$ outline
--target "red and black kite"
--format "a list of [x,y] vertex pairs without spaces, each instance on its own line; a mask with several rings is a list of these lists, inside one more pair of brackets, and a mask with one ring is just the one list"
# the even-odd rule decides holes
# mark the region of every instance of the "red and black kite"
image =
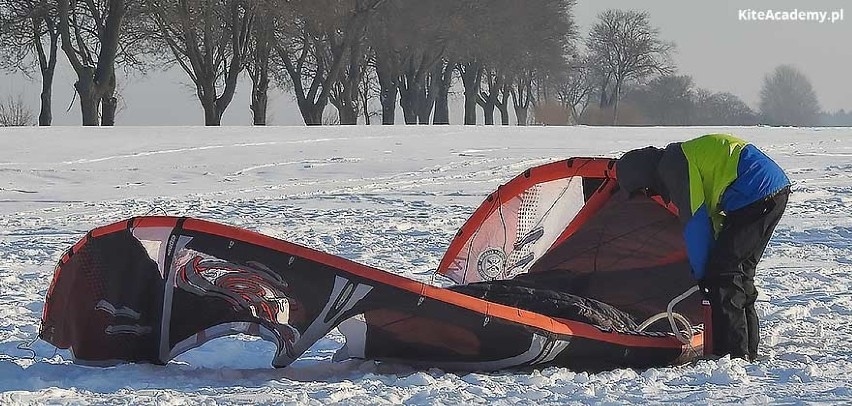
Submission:
[[94,229],[66,252],[57,265],[45,302],[40,338],[60,348],[70,348],[77,362],[100,365],[128,362],[166,363],[178,355],[215,338],[238,333],[257,335],[277,344],[272,366],[286,367],[336,326],[347,339],[335,358],[365,358],[458,370],[492,370],[523,366],[559,365],[577,369],[662,366],[685,362],[701,354],[704,335],[700,300],[696,294],[681,301],[675,310],[680,326],[664,322],[668,303],[693,286],[680,225],[672,207],[644,196],[630,197],[618,190],[613,159],[576,158],[531,168],[491,193],[454,237],[436,272],[456,282],[448,288],[436,287],[326,253],[242,229],[193,218],[139,217]]

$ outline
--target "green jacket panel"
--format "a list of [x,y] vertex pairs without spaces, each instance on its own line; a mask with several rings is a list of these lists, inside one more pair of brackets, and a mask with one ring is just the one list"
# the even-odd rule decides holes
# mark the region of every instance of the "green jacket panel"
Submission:
[[706,204],[711,220],[714,232],[717,236],[721,229],[724,218],[720,204],[723,194],[727,188],[737,178],[740,153],[748,142],[727,134],[710,134],[681,143],[681,147],[688,163],[690,202],[690,210],[694,214],[702,204]]

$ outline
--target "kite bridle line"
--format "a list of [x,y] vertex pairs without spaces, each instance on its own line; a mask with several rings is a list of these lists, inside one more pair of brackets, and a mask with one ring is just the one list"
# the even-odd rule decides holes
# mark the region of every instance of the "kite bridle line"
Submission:
[[[691,340],[694,334],[694,330],[691,322],[684,316],[673,311],[674,306],[675,306],[700,289],[698,285],[691,287],[685,292],[674,298],[668,304],[666,312],[659,313],[650,317],[638,326],[637,331],[642,332],[649,326],[655,322],[664,318],[668,319],[672,332],[677,339],[682,343],[688,346],[689,350],[694,352],[695,350],[692,345]],[[681,323],[687,333],[683,335],[677,326],[676,321]]]

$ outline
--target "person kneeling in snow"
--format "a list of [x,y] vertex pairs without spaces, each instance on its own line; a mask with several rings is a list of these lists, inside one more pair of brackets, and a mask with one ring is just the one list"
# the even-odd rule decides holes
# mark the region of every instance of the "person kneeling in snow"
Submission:
[[756,359],[759,340],[758,318],[754,306],[757,294],[754,284],[755,269],[776,226],[785,210],[790,190],[790,181],[779,166],[756,147],[731,135],[709,134],[689,141],[672,143],[663,150],[652,146],[627,152],[616,164],[619,186],[631,194],[644,193],[649,196],[657,195],[677,207],[684,231],[687,252],[693,275],[711,304],[713,354],[721,356],[729,354],[733,357]]

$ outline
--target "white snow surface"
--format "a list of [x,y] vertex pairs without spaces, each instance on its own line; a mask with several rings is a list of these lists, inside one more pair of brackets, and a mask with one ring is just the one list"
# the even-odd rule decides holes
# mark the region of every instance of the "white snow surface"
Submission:
[[[852,217],[852,129],[496,127],[363,127],[291,128],[0,128],[0,404],[60,403],[65,404],[456,404],[797,403],[852,403]],[[344,338],[335,330],[285,370],[270,367],[274,345],[248,336],[221,337],[163,366],[130,364],[106,368],[83,367],[72,363],[70,353],[36,339],[46,290],[60,254],[92,228],[137,215],[162,214],[197,217],[250,229],[428,282],[453,234],[489,192],[530,166],[575,156],[617,156],[632,148],[683,140],[709,132],[731,132],[753,142],[780,163],[794,182],[790,203],[757,271],[763,359],[754,363],[725,358],[675,367],[644,370],[623,369],[593,374],[559,368],[462,374],[365,361],[331,362],[331,357]]]

